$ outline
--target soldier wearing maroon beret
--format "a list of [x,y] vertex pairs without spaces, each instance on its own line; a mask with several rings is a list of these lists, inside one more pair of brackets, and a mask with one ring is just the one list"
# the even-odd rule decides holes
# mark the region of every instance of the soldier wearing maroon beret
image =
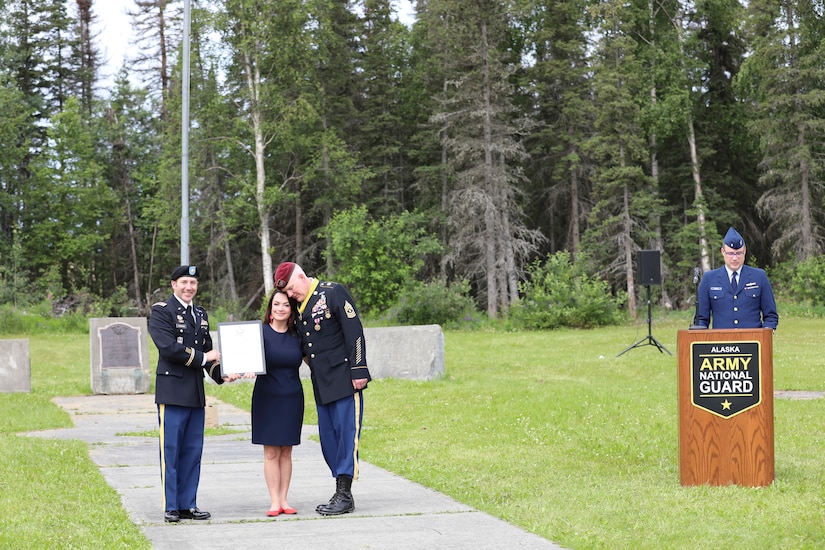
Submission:
[[345,286],[332,282],[322,282],[306,275],[300,266],[292,262],[284,262],[279,265],[274,275],[275,286],[298,302],[297,328],[301,336],[305,355],[310,368],[318,416],[319,435],[324,457],[336,482],[336,490],[329,502],[319,505],[315,510],[322,515],[340,515],[354,510],[354,501],[351,491],[352,480],[358,477],[358,449],[363,413],[363,392],[371,378],[366,362],[364,332],[353,298]]

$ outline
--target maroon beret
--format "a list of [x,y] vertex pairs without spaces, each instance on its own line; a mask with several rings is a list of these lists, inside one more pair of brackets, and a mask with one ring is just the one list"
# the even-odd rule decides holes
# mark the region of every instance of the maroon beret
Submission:
[[274,281],[276,289],[283,289],[288,283],[293,273],[296,264],[292,262],[283,262],[277,268],[274,275]]

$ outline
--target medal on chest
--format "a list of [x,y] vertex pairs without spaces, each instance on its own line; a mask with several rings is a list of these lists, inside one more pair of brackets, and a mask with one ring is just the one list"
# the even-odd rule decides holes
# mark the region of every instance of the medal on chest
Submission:
[[321,330],[321,323],[324,318],[329,319],[331,317],[325,293],[321,292],[317,300],[313,305],[311,311],[311,316],[313,320],[315,332]]

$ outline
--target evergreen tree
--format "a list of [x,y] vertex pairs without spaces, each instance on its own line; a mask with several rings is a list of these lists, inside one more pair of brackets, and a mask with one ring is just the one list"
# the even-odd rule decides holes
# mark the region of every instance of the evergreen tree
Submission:
[[581,24],[587,3],[577,0],[524,0],[520,5],[518,21],[524,44],[523,57],[534,60],[520,76],[523,95],[520,105],[538,124],[524,142],[531,155],[526,174],[531,182],[528,212],[547,238],[549,251],[568,250],[576,257],[586,225],[590,202],[592,164],[582,148],[592,130],[594,114],[589,80],[590,66],[588,55],[587,27]]
[[599,43],[597,64],[594,68],[594,101],[598,114],[595,121],[595,134],[587,144],[587,150],[596,163],[593,195],[594,205],[590,215],[590,226],[586,234],[586,251],[617,290],[623,284],[628,294],[628,309],[631,316],[636,316],[634,254],[639,247],[639,242],[647,242],[650,236],[646,218],[655,206],[655,202],[649,193],[651,183],[644,169],[649,153],[643,137],[640,109],[636,100],[646,89],[643,67],[636,55],[636,44],[629,32],[638,16],[630,5],[608,0],[592,7],[598,22]]
[[66,100],[64,111],[55,116],[48,128],[49,145],[33,164],[34,187],[29,197],[30,205],[49,205],[48,208],[29,208],[24,214],[24,225],[28,228],[22,235],[28,263],[33,271],[43,273],[53,266],[58,266],[63,285],[69,294],[89,292],[99,295],[112,290],[99,266],[108,244],[117,218],[110,214],[116,211],[115,198],[106,180],[105,167],[97,141],[100,131],[85,118],[79,99],[72,97]]
[[125,71],[121,70],[115,81],[115,87],[106,107],[104,133],[108,141],[109,168],[107,177],[117,198],[119,215],[113,228],[114,233],[110,247],[111,257],[110,267],[115,281],[124,281],[138,311],[142,312],[151,305],[153,288],[155,245],[154,221],[146,217],[148,202],[146,198],[153,195],[157,188],[157,164],[155,160],[160,155],[159,120],[146,90],[133,88]]
[[161,97],[160,107],[161,117],[165,120],[169,112],[168,101],[172,92],[172,69],[173,63],[171,54],[181,42],[181,5],[175,0],[134,0],[136,9],[129,12],[132,22],[132,26],[137,38],[136,56],[131,61],[132,69],[142,76],[147,89],[156,91]]
[[507,26],[503,23],[510,19],[505,5],[494,0],[468,4],[448,0],[443,2],[429,2],[428,8],[439,13],[442,21],[449,23],[451,40],[443,45],[449,83],[442,96],[439,110],[431,118],[432,123],[439,126],[456,186],[450,197],[449,218],[454,234],[451,240],[453,261],[459,274],[475,281],[486,296],[487,316],[496,317],[518,299],[518,280],[523,271],[524,262],[535,249],[540,235],[523,224],[519,186],[523,181],[520,165],[528,156],[517,138],[527,127],[526,121],[514,117],[513,91],[509,80],[514,71],[512,59],[507,58]]
[[825,168],[822,158],[825,133],[825,93],[825,49],[823,45],[825,26],[819,2],[782,0],[778,2],[760,0],[749,4],[753,37],[753,52],[747,59],[740,74],[742,89],[756,105],[756,115],[751,127],[761,138],[760,184],[764,190],[757,204],[758,209],[770,222],[769,231],[774,238],[772,251],[774,260],[783,260],[794,257],[803,261],[822,252],[825,241],[823,230],[823,176]]
[[359,111],[360,122],[353,144],[360,153],[360,157],[372,172],[372,176],[364,183],[361,202],[369,205],[376,214],[383,215],[412,208],[411,179],[412,174],[405,151],[409,143],[413,128],[403,116],[401,100],[403,76],[408,72],[409,54],[408,41],[409,29],[393,18],[392,6],[388,0],[369,0],[365,2],[363,52],[361,64],[364,74],[362,81],[364,86]]

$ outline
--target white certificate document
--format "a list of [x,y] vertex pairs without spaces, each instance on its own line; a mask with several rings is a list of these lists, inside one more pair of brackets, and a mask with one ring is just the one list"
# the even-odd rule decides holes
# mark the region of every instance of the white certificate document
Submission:
[[246,321],[244,322],[230,322],[218,323],[218,343],[221,356],[220,363],[222,375],[251,373],[264,374],[266,370],[263,343],[263,325],[261,321]]

